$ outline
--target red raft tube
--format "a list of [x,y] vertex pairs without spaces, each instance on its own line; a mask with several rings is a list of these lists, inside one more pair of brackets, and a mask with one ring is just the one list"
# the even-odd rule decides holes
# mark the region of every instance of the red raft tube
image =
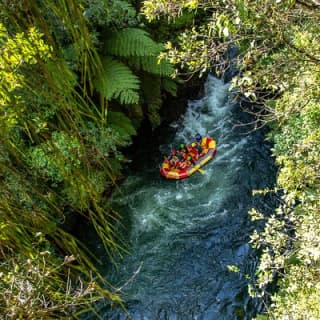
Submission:
[[213,159],[216,154],[217,150],[216,145],[216,141],[208,137],[207,138],[208,144],[204,149],[201,155],[197,161],[194,164],[182,169],[171,167],[168,161],[164,161],[161,166],[160,170],[160,174],[164,177],[168,179],[170,179],[181,180],[189,177],[194,173],[196,172],[208,162],[212,159]]

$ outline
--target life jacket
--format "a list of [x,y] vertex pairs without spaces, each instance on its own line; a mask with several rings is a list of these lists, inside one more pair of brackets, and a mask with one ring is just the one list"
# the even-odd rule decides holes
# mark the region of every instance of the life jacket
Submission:
[[188,150],[185,148],[186,149],[182,149],[180,152],[181,158],[182,160],[186,160],[188,156]]
[[[198,150],[197,146],[193,147],[190,145],[188,148],[188,155],[190,155],[191,156],[193,160],[197,161],[199,157],[199,148]],[[199,146],[198,146],[198,147],[202,148]]]
[[180,160],[178,156],[176,155],[171,155],[169,159],[170,166],[171,166],[175,168],[176,167]]
[[192,165],[191,161],[187,160],[183,161],[182,161],[177,164],[177,168],[181,169],[182,170],[186,169]]

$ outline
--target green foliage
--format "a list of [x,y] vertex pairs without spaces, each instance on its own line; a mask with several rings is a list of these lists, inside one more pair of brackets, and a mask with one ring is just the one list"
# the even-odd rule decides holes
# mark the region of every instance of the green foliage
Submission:
[[[19,253],[9,254],[3,254],[0,266],[0,319],[44,319],[65,318],[77,308],[104,298],[111,298],[117,300],[117,296],[108,296],[96,290],[97,284],[95,280],[91,278],[80,278],[76,279],[71,276],[72,265],[76,259],[74,255],[65,256],[63,260],[55,257],[53,250],[49,243],[41,233],[38,233],[33,236],[33,245],[28,251],[27,255]],[[64,275],[64,279],[59,275]]]
[[172,66],[168,61],[164,60],[163,59],[159,60],[158,56],[154,56],[134,57],[135,56],[131,57],[129,63],[134,69],[138,70],[142,70],[148,73],[166,77],[170,77],[174,74],[174,70]]
[[66,133],[54,131],[52,134],[52,139],[43,144],[30,148],[26,159],[29,160],[31,168],[37,169],[41,174],[41,172],[50,178],[54,183],[63,181],[63,176],[72,175],[72,171],[80,167],[82,155],[80,141],[74,137],[67,136]]
[[126,28],[111,34],[106,41],[106,52],[109,54],[127,58],[128,64],[132,66],[136,70],[141,70],[162,76],[171,76],[173,73],[173,67],[166,61],[159,61],[158,57],[163,47],[151,39],[149,34],[145,30],[134,28]]
[[115,99],[119,99],[121,104],[133,104],[139,102],[139,95],[138,91],[140,87],[139,84],[139,78],[133,74],[133,72],[123,63],[119,61],[114,60],[108,56],[103,59],[103,64],[104,72],[103,77],[97,79],[95,86],[98,91],[108,100]]
[[[165,15],[174,19],[185,10],[201,8],[210,12],[204,25],[191,27],[181,34],[177,42],[171,41],[166,45],[167,53],[161,56],[169,59],[173,63],[177,63],[182,70],[191,73],[202,73],[210,68],[214,68],[218,75],[222,73],[231,65],[225,54],[230,45],[238,46],[240,53],[235,59],[241,75],[233,80],[233,85],[244,98],[255,103],[257,108],[261,108],[257,114],[256,127],[268,125],[273,129],[269,137],[274,143],[273,153],[279,168],[275,191],[279,197],[279,207],[268,218],[256,210],[251,210],[253,221],[259,220],[259,227],[251,236],[252,245],[261,253],[256,282],[249,287],[254,296],[265,297],[267,302],[271,302],[265,314],[257,319],[318,319],[320,315],[319,300],[320,279],[319,275],[320,251],[320,219],[320,185],[319,112],[320,108],[319,91],[320,34],[318,4],[314,1],[252,1],[232,0],[216,2],[196,1],[151,1],[144,1],[144,12],[148,20],[157,19]],[[269,292],[270,286],[277,278],[278,292]]]
[[86,0],[84,6],[85,6],[84,15],[88,22],[93,28],[100,27],[110,27],[120,29],[126,26],[135,26],[137,23],[137,16],[136,11],[132,5],[132,4],[126,1],[118,0],[107,1],[105,0]]
[[123,144],[125,146],[130,140],[131,136],[136,135],[136,131],[131,122],[130,119],[120,112],[109,112],[108,115],[108,121],[109,125],[114,131],[118,133],[118,137],[117,137],[119,145]]
[[190,0],[169,1],[163,0],[156,2],[152,0],[148,0],[144,2],[143,12],[148,20],[151,21],[156,18],[158,18],[162,15],[167,15],[170,17],[174,18],[182,14],[183,9],[187,9],[192,10],[197,9],[200,2],[197,0],[188,1]]
[[[8,5],[1,6],[1,16],[7,14],[7,28],[1,25],[0,58],[1,71],[0,98],[0,123],[2,129],[0,133],[0,210],[2,234],[0,242],[1,266],[7,281],[1,283],[1,314],[13,318],[67,318],[71,312],[77,317],[78,308],[86,310],[95,299],[109,299],[119,301],[117,295],[113,295],[110,288],[93,264],[94,258],[76,238],[63,230],[65,220],[78,215],[89,221],[100,237],[111,259],[122,251],[123,245],[114,232],[119,216],[111,211],[103,195],[115,185],[116,175],[120,173],[123,157],[118,149],[130,143],[130,134],[135,131],[127,129],[118,133],[116,128],[108,130],[105,119],[107,113],[103,106],[98,106],[91,100],[92,72],[100,63],[90,39],[78,2],[60,2],[41,1],[34,7],[32,2],[25,7],[15,7],[15,11]],[[50,255],[38,254],[34,235],[40,232],[44,239],[50,239]],[[64,264],[58,258],[63,255],[77,259],[76,264],[70,268],[70,278],[82,277],[82,281],[73,281],[72,287],[67,273],[62,271]],[[63,61],[62,42],[63,36],[69,46],[72,41],[74,60]],[[32,274],[27,271],[30,266],[29,258],[32,265],[39,265],[40,272]],[[96,128],[95,137],[90,140],[89,121]],[[61,32],[54,28],[59,20],[64,22]],[[80,291],[88,286],[90,290],[84,296]],[[22,268],[15,273],[10,272],[19,264]],[[24,290],[26,285],[31,290],[29,296]],[[33,20],[38,28],[28,25]],[[99,155],[92,157],[92,149]],[[73,19],[78,19],[76,29]],[[43,17],[40,7],[45,9]],[[90,285],[93,276],[96,280]]]
[[[117,179],[121,176],[122,164],[126,160],[120,150],[129,145],[136,130],[132,123],[138,124],[146,113],[154,123],[159,123],[158,115],[161,104],[161,78],[168,77],[172,70],[168,63],[156,61],[162,46],[152,40],[147,32],[137,28],[140,22],[132,5],[124,1],[90,1],[41,0],[34,2],[4,1],[0,8],[0,15],[5,25],[0,25],[0,193],[0,278],[0,317],[40,319],[79,317],[96,300],[107,299],[116,303],[121,303],[118,296],[95,267],[95,259],[85,246],[66,230],[73,219],[83,219],[91,225],[99,236],[111,261],[124,251],[124,245],[116,232],[121,217],[109,207],[107,195],[115,188]],[[144,94],[142,82],[147,74],[154,74],[155,96]],[[106,45],[105,60],[100,55]],[[172,93],[175,86],[171,83],[168,87]],[[97,91],[101,93],[101,99],[97,101]]]
[[[313,65],[311,61],[300,62],[296,64],[295,74],[291,76],[289,89],[287,89],[279,99],[270,104],[273,118],[278,120],[274,123],[269,138],[275,142],[273,152],[280,169],[277,180],[277,188],[284,191],[280,205],[275,214],[266,220],[264,230],[253,234],[251,238],[254,246],[264,249],[258,271],[258,286],[264,294],[268,284],[274,280],[275,275],[281,275],[278,284],[280,288],[272,297],[272,304],[268,312],[268,316],[279,319],[318,319],[320,314],[319,302],[319,294],[320,278],[319,274],[320,250],[319,244],[320,234],[319,222],[320,196],[320,179],[319,175],[320,153],[319,141],[320,137],[319,125],[320,115],[320,104],[318,84],[320,71],[317,65]],[[314,48],[319,46],[314,44]],[[297,37],[301,36],[298,32]]]
[[[147,104],[147,115],[152,124],[156,126],[160,124],[159,112],[161,104],[161,99],[160,90],[162,89],[160,79],[161,77],[165,79],[173,75],[173,69],[170,63],[164,60],[158,59],[162,46],[151,39],[149,33],[144,30],[136,28],[126,28],[110,33],[105,41],[105,52],[107,55],[103,60],[104,71],[102,76],[96,79],[96,88],[103,97],[108,101],[115,99],[122,104],[130,104],[137,105],[142,102]],[[152,91],[156,91],[156,96],[151,99],[145,95],[149,92],[143,89],[143,84],[144,78],[149,77],[150,74],[158,76],[152,78],[153,82],[153,87],[158,86]],[[168,90],[169,93],[175,93],[175,88],[173,84]]]
[[177,90],[177,83],[173,80],[168,78],[164,78],[162,81],[162,85],[165,91],[170,93],[172,96],[176,96]]
[[161,98],[160,83],[160,79],[154,76],[152,76],[146,75],[143,79],[142,85],[142,89],[144,93],[144,98],[146,103],[148,107],[148,119],[149,117],[151,123],[155,126],[159,125],[161,121],[160,122],[159,110],[161,106],[162,101]]
[[126,57],[135,56],[156,56],[159,52],[159,45],[151,39],[147,31],[141,29],[135,28],[127,28],[120,31],[113,32],[111,35],[110,34],[105,42],[106,51],[110,54],[118,56]]
[[6,29],[1,23],[0,25],[0,31],[1,49],[2,53],[0,57],[0,103],[1,107],[0,120],[1,126],[3,129],[7,128],[8,130],[18,124],[21,125],[25,125],[25,119],[26,107],[21,96],[22,87],[28,82],[22,71],[29,66],[37,64],[37,59],[46,60],[51,57],[52,48],[43,42],[42,36],[44,36],[34,28],[30,28],[26,37],[23,33],[17,34],[14,38],[10,38]]
[[[232,19],[235,15],[233,5],[227,6],[223,4],[206,3],[204,4],[200,1],[144,1],[143,12],[148,20],[152,21],[166,15],[173,20],[172,24],[174,29],[183,16],[189,17],[189,10],[192,10],[195,17],[199,10],[204,13],[199,15],[199,19],[196,17],[186,25],[184,30],[180,30],[179,34],[174,39],[172,35],[166,45],[166,52],[161,54],[161,58],[167,60],[171,63],[177,66],[176,74],[183,74],[187,72],[192,74],[197,73],[201,75],[207,72],[212,66],[216,66],[216,72],[221,72],[223,55],[231,42],[230,37],[237,31],[237,20]],[[206,10],[213,12],[211,19],[207,18]],[[224,7],[226,12],[222,12]]]
[[197,23],[201,24],[201,14],[197,15],[197,12],[185,12],[180,16],[176,17],[172,22],[169,21],[164,18],[158,20],[154,20],[148,23],[148,26],[153,37],[159,41],[165,42],[171,39],[171,40],[177,36],[187,28],[192,25],[195,20]]
[[[177,72],[202,74],[212,67],[218,75],[222,75],[234,61],[244,72],[248,71],[247,78],[253,78],[252,86],[262,81],[261,86],[265,85],[268,89],[278,90],[281,85],[278,80],[281,73],[278,70],[272,82],[264,81],[266,72],[259,73],[255,76],[253,70],[263,61],[271,61],[270,56],[279,50],[285,52],[284,48],[288,49],[291,39],[290,34],[293,27],[303,21],[306,25],[312,23],[317,28],[312,20],[308,20],[308,16],[314,13],[299,7],[295,1],[263,1],[258,3],[235,0],[217,2],[195,1],[186,1],[182,0],[176,1],[155,1],[151,0],[144,2],[143,12],[149,21],[153,21],[165,16],[173,20],[173,26],[176,18],[182,15],[187,10],[192,10],[195,14],[201,10],[204,17],[199,25],[198,18],[182,32],[178,39],[171,39],[166,46],[167,52],[161,55],[174,64],[177,64]],[[225,54],[230,46],[237,46],[242,54],[235,57],[233,62]],[[238,85],[249,96],[254,92],[254,88],[244,85],[240,77]],[[303,52],[310,52],[304,47]],[[316,12],[313,17],[317,19]],[[314,55],[313,51],[310,56]]]

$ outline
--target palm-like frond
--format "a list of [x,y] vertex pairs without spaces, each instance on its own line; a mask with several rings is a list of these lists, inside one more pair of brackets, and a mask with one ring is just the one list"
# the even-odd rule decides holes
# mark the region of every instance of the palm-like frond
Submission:
[[120,112],[115,112],[111,111],[109,112],[108,113],[108,125],[113,129],[119,134],[120,138],[126,141],[130,140],[132,135],[136,135],[136,131],[131,121],[124,113]]
[[170,63],[163,59],[159,61],[158,57],[163,47],[162,45],[152,40],[148,32],[137,28],[127,28],[111,33],[111,34],[106,41],[106,54],[124,58],[127,62],[129,66],[136,70],[141,70],[153,74],[161,76],[171,76],[175,70]]
[[161,82],[162,86],[163,89],[167,92],[171,94],[172,96],[176,96],[177,92],[177,82],[170,78],[163,78]]
[[158,55],[153,55],[155,56],[136,56],[130,57],[129,64],[133,66],[134,68],[138,70],[142,70],[149,73],[162,76],[170,76],[173,74],[174,70],[173,66],[167,61],[165,60],[160,60],[159,62]]
[[160,109],[162,103],[160,85],[160,78],[157,76],[149,75],[145,75],[142,79],[142,87],[144,102],[146,103],[147,107],[147,115],[150,121],[154,126],[158,126],[160,123],[159,109]]
[[107,54],[123,57],[138,56],[157,56],[160,52],[158,44],[154,41],[151,38],[147,32],[141,29],[135,28],[127,28],[112,33],[105,42],[105,49]]
[[140,87],[140,82],[137,76],[123,63],[119,61],[115,60],[110,57],[106,57],[102,60],[104,71],[102,77],[96,80],[95,84],[98,91],[108,100],[114,99],[118,99],[122,104],[131,104],[138,103],[139,99],[139,95],[138,91]]

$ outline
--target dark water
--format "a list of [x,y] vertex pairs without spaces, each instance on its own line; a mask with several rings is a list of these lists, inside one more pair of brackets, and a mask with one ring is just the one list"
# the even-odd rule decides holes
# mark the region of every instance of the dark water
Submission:
[[[229,85],[213,77],[209,77],[206,83],[206,94],[204,98],[190,103],[184,116],[178,123],[172,125],[175,131],[175,138],[169,142],[175,145],[181,141],[190,141],[196,132],[216,138],[218,145],[218,152],[216,157],[204,167],[205,174],[196,173],[188,179],[180,181],[168,181],[159,175],[159,164],[161,160],[160,156],[151,157],[134,173],[128,177],[121,187],[124,195],[114,195],[113,204],[128,216],[128,220],[123,223],[131,226],[127,231],[127,239],[131,251],[120,263],[117,270],[108,271],[106,278],[122,291],[127,307],[126,312],[101,306],[100,315],[103,319],[179,319],[183,320],[202,319],[214,320],[251,319],[259,307],[259,302],[249,298],[247,291],[247,282],[242,274],[233,273],[228,270],[227,265],[237,265],[244,273],[253,274],[256,266],[256,258],[248,245],[249,235],[254,227],[247,213],[251,207],[269,205],[269,199],[252,197],[252,190],[272,186],[275,178],[275,172],[262,131],[248,133],[251,128],[234,126],[237,121],[250,121],[233,102],[233,95],[229,91]],[[172,148],[171,144],[160,146],[160,150],[164,152]]]

